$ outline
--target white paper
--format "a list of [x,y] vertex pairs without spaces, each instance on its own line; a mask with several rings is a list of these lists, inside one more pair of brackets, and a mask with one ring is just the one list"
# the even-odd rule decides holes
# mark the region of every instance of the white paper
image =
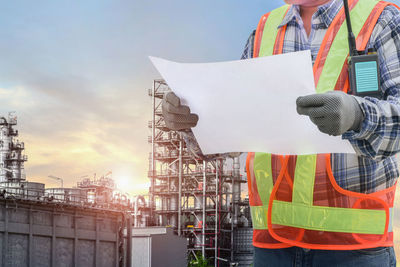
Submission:
[[299,115],[296,110],[296,101],[298,97],[315,93],[315,89],[310,51],[302,51],[294,53],[244,60],[226,62],[193,64],[172,62],[159,58],[149,57],[171,89],[191,108],[191,112],[199,114],[199,121],[193,132],[204,154],[209,154],[229,152],[266,152],[286,155],[295,154],[334,153],[355,153],[348,141],[321,133],[308,117]]

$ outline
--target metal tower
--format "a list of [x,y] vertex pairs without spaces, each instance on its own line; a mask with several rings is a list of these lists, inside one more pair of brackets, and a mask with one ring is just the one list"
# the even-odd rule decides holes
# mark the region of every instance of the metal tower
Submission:
[[234,261],[234,232],[239,224],[239,218],[243,204],[241,200],[241,184],[245,182],[240,175],[240,166],[238,158],[214,158],[210,161],[198,157],[188,149],[181,133],[169,130],[165,125],[161,109],[161,104],[164,94],[170,90],[164,80],[155,80],[152,88],[148,93],[152,100],[152,119],[148,125],[151,130],[151,135],[148,140],[152,148],[149,159],[150,166],[148,175],[152,184],[149,190],[149,196],[152,224],[163,226],[169,225],[175,229],[178,235],[183,235],[188,238],[188,255],[195,258],[200,255],[212,261],[217,266],[226,266]]
[[24,173],[24,162],[27,161],[27,156],[23,155],[24,147],[24,143],[14,139],[18,136],[18,131],[13,128],[17,123],[17,119],[13,113],[9,113],[8,120],[4,117],[0,117],[0,182],[19,182],[27,180]]

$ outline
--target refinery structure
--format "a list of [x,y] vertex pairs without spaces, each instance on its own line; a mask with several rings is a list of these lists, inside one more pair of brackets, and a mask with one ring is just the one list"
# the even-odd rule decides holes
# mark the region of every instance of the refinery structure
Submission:
[[241,173],[241,167],[238,155],[202,158],[188,148],[181,133],[169,130],[165,125],[162,114],[161,105],[164,94],[170,90],[163,80],[155,80],[152,88],[148,93],[152,100],[152,119],[149,123],[151,134],[148,139],[152,149],[149,158],[149,175],[151,186],[149,191],[150,223],[154,225],[167,225],[174,228],[177,235],[186,237],[188,241],[188,258],[195,258],[200,255],[208,259],[215,266],[250,266],[252,261],[252,236],[251,223],[248,199],[241,198],[241,189],[246,180]]
[[8,118],[0,117],[0,266],[129,266],[129,260],[131,240],[124,237],[130,231],[133,206],[126,196],[114,193],[115,189],[112,180],[106,176],[98,179],[86,179],[79,183],[73,188],[45,188],[45,184],[26,181],[24,170],[24,163],[28,160],[24,153],[24,143],[17,140],[18,132],[15,128],[18,119],[11,113]]
[[248,199],[242,192],[246,186],[239,154],[209,156],[205,158],[190,150],[186,144],[183,133],[172,131],[166,128],[161,111],[161,103],[165,93],[170,91],[164,80],[155,80],[152,88],[148,93],[152,100],[152,119],[149,123],[150,135],[148,141],[151,146],[148,176],[150,183],[148,195],[131,197],[117,190],[110,172],[100,177],[82,176],[75,187],[64,188],[62,179],[51,175],[48,177],[61,181],[61,187],[48,188],[42,183],[28,181],[24,169],[24,164],[28,159],[24,152],[24,143],[18,140],[17,119],[11,112],[8,117],[0,117],[0,266],[34,266],[99,266],[132,267],[169,266],[173,267],[196,266],[196,262],[206,258],[209,266],[251,266],[253,250],[252,245],[252,229]]

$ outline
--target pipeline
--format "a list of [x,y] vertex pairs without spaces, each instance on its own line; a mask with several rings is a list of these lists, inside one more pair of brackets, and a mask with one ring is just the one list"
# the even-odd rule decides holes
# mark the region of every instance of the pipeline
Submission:
[[144,206],[145,208],[146,204],[145,200],[143,196],[139,195],[140,196],[136,196],[134,205],[134,223],[135,227],[138,227],[138,208],[139,210],[138,204],[139,200],[141,200],[143,208]]

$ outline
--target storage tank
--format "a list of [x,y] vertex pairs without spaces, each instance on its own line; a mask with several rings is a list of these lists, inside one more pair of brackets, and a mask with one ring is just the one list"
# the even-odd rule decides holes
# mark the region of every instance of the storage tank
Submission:
[[57,202],[80,204],[87,202],[87,196],[86,191],[83,190],[78,188],[47,188],[49,189],[45,189],[45,194],[47,198]]
[[5,197],[14,198],[34,200],[43,200],[45,189],[45,184],[41,183],[30,182],[24,181],[17,181],[9,180],[11,181],[0,182],[0,192],[4,191],[2,192]]

